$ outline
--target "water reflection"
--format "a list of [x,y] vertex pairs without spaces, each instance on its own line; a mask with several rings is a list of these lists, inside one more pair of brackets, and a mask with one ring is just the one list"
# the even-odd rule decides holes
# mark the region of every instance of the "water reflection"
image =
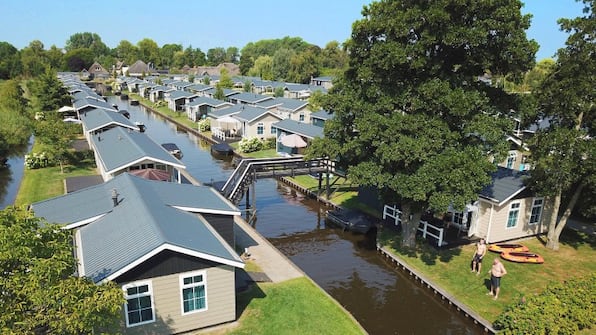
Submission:
[[0,166],[0,208],[3,209],[7,206],[11,205],[14,203],[24,172],[24,155],[31,150],[33,141],[30,139],[29,143],[23,146],[15,147],[5,166]]

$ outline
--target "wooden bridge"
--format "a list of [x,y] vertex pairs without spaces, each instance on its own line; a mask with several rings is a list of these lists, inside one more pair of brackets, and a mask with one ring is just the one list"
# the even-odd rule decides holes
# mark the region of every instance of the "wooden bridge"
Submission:
[[[301,157],[281,157],[279,158],[249,159],[243,159],[238,165],[230,177],[220,191],[225,197],[231,200],[234,204],[238,204],[242,198],[244,194],[257,179],[299,175],[314,174],[319,174],[319,185],[321,185],[322,173],[336,173],[333,161],[322,159],[305,160]],[[249,198],[247,195],[247,206],[249,203]]]

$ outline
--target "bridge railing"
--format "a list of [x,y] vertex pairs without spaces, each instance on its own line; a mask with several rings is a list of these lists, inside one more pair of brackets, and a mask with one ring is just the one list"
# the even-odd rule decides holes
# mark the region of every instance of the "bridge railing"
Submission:
[[221,193],[229,199],[234,200],[246,184],[256,178],[258,174],[270,173],[273,177],[276,171],[292,171],[292,175],[295,170],[302,170],[306,169],[309,173],[312,169],[325,167],[328,168],[328,161],[321,159],[308,160],[306,161],[301,157],[296,157],[292,158],[275,158],[253,159],[245,159],[241,161],[223,187]]

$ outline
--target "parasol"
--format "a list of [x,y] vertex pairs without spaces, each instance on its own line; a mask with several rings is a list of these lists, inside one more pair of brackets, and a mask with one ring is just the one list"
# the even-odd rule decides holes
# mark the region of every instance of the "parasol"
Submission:
[[307,146],[307,143],[304,141],[302,137],[296,134],[292,134],[281,137],[281,143],[285,146],[291,148],[303,148]]

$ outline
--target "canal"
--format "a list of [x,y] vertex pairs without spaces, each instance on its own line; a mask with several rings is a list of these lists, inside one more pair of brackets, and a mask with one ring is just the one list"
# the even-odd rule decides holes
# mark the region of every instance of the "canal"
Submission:
[[[370,334],[482,334],[482,329],[405,274],[391,266],[375,251],[375,234],[357,235],[326,225],[321,204],[298,193],[284,184],[272,179],[257,180],[255,188],[256,192],[257,219],[253,224],[257,231],[265,237],[351,313]],[[108,102],[130,112],[132,121],[139,121],[147,126],[147,134],[159,144],[170,142],[176,143],[183,153],[182,161],[191,175],[203,183],[226,180],[234,170],[231,161],[225,161],[214,158],[209,151],[210,144],[141,107],[132,106],[116,97],[110,97]]]

